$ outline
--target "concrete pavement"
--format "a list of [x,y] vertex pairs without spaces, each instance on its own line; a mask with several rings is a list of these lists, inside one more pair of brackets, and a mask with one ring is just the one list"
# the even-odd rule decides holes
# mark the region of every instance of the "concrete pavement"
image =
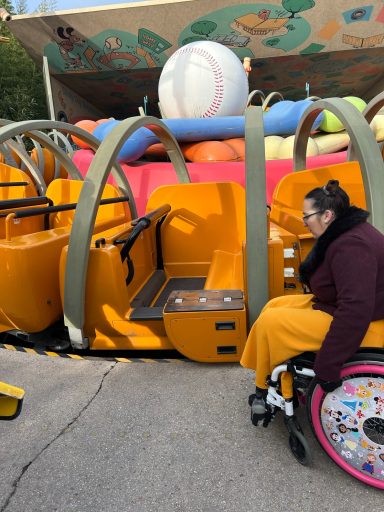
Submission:
[[341,471],[319,448],[310,431],[302,410],[300,416],[316,462],[309,468],[299,465],[290,453],[285,427],[280,416],[268,429],[252,427],[246,398],[253,389],[252,373],[235,364],[211,365],[188,362],[138,363],[128,364],[104,361],[71,360],[0,350],[0,379],[25,388],[26,396],[22,413],[15,421],[0,422],[0,512],[159,512],[245,512],[262,510],[270,512],[306,511],[320,510],[324,512],[338,510],[384,512],[383,493],[359,483]]

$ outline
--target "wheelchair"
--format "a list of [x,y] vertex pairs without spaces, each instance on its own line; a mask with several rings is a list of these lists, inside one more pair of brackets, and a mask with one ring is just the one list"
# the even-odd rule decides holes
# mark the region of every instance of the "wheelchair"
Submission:
[[[384,490],[384,349],[376,348],[366,348],[358,351],[343,367],[341,373],[341,386],[329,393],[325,392],[316,381],[314,370],[315,353],[304,353],[276,367],[270,376],[268,392],[266,396],[266,413],[263,419],[263,426],[267,427],[278,411],[282,411],[289,436],[289,446],[295,458],[303,465],[310,465],[313,459],[310,449],[294,411],[299,405],[305,405],[308,419],[313,433],[323,450],[338,466],[349,474],[367,485]],[[251,410],[251,420],[256,426],[257,420]]]

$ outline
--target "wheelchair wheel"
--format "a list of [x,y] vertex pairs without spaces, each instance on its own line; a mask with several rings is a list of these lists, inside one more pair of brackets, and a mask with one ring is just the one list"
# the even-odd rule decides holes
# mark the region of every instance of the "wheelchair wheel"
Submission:
[[299,463],[306,466],[310,465],[312,462],[312,456],[309,447],[302,430],[300,426],[295,418],[291,418],[286,426],[287,426],[289,433],[289,442],[290,448],[294,456]]
[[325,393],[317,383],[312,383],[308,392],[307,407],[308,416],[314,433],[321,446],[333,461],[349,474],[366,484],[384,490],[384,361],[357,361],[343,368],[341,373],[342,379],[342,385],[331,393]]

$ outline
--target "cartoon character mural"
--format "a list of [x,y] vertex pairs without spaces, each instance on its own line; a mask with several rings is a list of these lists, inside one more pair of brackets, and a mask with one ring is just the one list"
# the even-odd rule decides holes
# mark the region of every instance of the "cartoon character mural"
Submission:
[[[278,0],[244,3],[226,0],[221,8],[212,11],[199,7],[199,15],[194,15],[193,9],[185,16],[174,16],[171,30],[161,35],[155,32],[156,22],[148,18],[152,30],[132,21],[132,33],[114,28],[112,18],[104,22],[105,30],[85,36],[77,30],[74,17],[71,26],[58,22],[53,41],[45,46],[44,52],[48,59],[52,75],[67,74],[84,74],[86,79],[108,82],[108,95],[119,101],[130,100],[132,91],[142,89],[156,102],[157,90],[156,83],[162,67],[175,50],[190,42],[201,40],[215,41],[230,48],[241,60],[251,59],[249,67],[253,69],[249,76],[250,86],[260,88],[266,91],[278,90],[289,99],[303,98],[305,82],[311,83],[315,89],[313,93],[321,96],[329,89],[335,96],[360,95],[353,87],[368,90],[382,72],[382,55],[370,55],[366,52],[350,51],[347,59],[337,49],[367,48],[384,44],[384,5],[357,5],[344,11],[338,7],[324,14],[321,3],[310,0]],[[267,60],[277,56],[283,64],[275,73]],[[350,396],[356,394],[350,389]]]
[[70,68],[79,68],[83,67],[81,60],[79,56],[73,53],[76,46],[81,48],[85,41],[78,35],[77,35],[72,27],[63,28],[62,26],[58,26],[55,32],[60,39],[56,41],[59,51],[60,55],[64,61],[66,66]]
[[[129,69],[137,64],[139,60],[136,56],[129,52],[120,51],[122,46],[122,42],[120,38],[116,36],[111,36],[105,39],[103,49],[103,54],[98,57],[98,62],[103,65],[110,68],[115,69]],[[116,60],[121,60],[125,63],[120,63],[114,66],[114,61],[118,61]]]
[[168,57],[164,52],[173,45],[157,34],[145,28],[139,28],[137,36],[120,30],[106,30],[91,38],[83,38],[74,31],[73,27],[60,26],[55,29],[56,38],[44,48],[44,52],[47,57],[54,72],[60,72],[93,73],[98,71],[138,69],[142,68],[163,67]]
[[[152,31],[142,27],[137,29],[137,34],[116,30],[111,27],[104,31],[88,38],[78,35],[73,27],[58,26],[55,31],[56,37],[54,45],[46,45],[45,52],[53,70],[60,72],[91,72],[118,69],[141,69],[162,67],[173,52],[167,55],[166,50],[174,46],[179,47],[193,41],[204,40],[215,41],[229,47],[240,59],[257,57],[257,49],[261,47],[269,48],[276,56],[293,51],[309,41],[307,47],[302,48],[298,53],[307,54],[314,54],[325,51],[327,44],[337,37],[347,47],[370,47],[380,45],[384,42],[384,33],[378,33],[368,37],[361,37],[367,34],[359,33],[358,28],[370,21],[375,14],[377,24],[384,22],[384,12],[376,13],[374,5],[355,7],[344,12],[335,11],[335,18],[322,23],[318,17],[315,25],[307,20],[306,14],[316,7],[315,0],[277,0],[275,4],[271,2],[265,2],[245,4],[238,3],[207,13],[189,23],[172,42]],[[351,28],[343,31],[343,25]]]
[[246,57],[255,57],[254,48],[261,44],[268,47],[279,49],[285,52],[295,49],[307,39],[311,32],[311,25],[302,17],[297,14],[301,12],[313,8],[316,3],[312,0],[282,0],[281,4],[264,3],[246,4],[231,6],[212,12],[196,20],[185,28],[179,36],[179,46],[198,40],[212,40],[230,47],[242,59]]

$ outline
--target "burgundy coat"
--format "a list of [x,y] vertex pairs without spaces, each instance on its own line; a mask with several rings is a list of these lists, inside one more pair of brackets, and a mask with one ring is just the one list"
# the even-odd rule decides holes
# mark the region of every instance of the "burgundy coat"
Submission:
[[340,377],[341,367],[358,349],[368,329],[370,321],[384,319],[384,236],[365,220],[369,214],[363,210],[351,206],[349,215],[344,218],[335,220],[318,240],[300,269],[303,281],[308,283],[315,297],[313,308],[321,310],[332,315],[333,319],[315,362],[315,372],[318,377],[327,381],[337,381]]

